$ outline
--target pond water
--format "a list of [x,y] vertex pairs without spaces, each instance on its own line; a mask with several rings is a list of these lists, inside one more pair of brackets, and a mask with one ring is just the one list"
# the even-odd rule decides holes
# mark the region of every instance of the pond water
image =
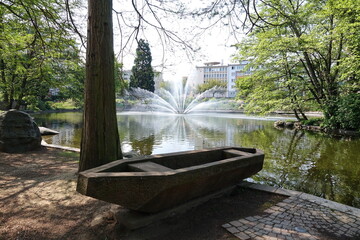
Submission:
[[[133,150],[145,155],[214,147],[229,146],[255,147],[263,150],[266,154],[263,170],[248,180],[255,182],[297,190],[360,208],[360,156],[359,151],[360,139],[335,138],[317,133],[291,130],[279,130],[273,127],[273,122],[278,118],[274,117],[261,118],[248,116],[240,114],[199,114],[177,115],[154,113],[120,112],[118,116],[118,123],[123,152]],[[63,113],[41,114],[34,115],[35,120],[39,125],[59,131],[59,135],[43,138],[49,143],[75,147],[79,147],[82,127],[82,113],[74,112]]]

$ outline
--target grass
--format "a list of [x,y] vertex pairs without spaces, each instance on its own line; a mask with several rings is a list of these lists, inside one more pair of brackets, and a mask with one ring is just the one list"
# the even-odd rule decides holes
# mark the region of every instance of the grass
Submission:
[[50,107],[53,109],[63,109],[70,110],[75,109],[77,108],[74,101],[70,99],[69,99],[65,101],[53,102],[49,102]]

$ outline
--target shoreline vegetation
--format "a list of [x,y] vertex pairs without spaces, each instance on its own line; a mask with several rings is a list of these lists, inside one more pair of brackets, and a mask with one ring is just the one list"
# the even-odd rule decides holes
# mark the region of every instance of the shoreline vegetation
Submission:
[[343,137],[341,136],[348,137],[360,137],[360,132],[355,130],[337,129],[332,129],[325,126],[324,125],[324,119],[322,118],[316,117],[306,121],[300,121],[286,120],[288,121],[279,120],[274,122],[274,127],[278,129],[304,130],[309,131],[327,134],[336,137],[338,136]]

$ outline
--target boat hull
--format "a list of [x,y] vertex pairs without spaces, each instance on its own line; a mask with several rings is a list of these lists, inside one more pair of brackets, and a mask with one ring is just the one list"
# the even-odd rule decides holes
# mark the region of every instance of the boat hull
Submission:
[[[236,184],[241,180],[257,173],[262,169],[264,158],[263,152],[257,149],[249,149],[228,147],[230,148],[224,148],[208,149],[166,154],[155,155],[139,158],[120,160],[95,168],[79,173],[77,191],[85,195],[109,202],[121,205],[130,209],[142,212],[153,213],[161,211]],[[190,165],[192,161],[195,165]]]

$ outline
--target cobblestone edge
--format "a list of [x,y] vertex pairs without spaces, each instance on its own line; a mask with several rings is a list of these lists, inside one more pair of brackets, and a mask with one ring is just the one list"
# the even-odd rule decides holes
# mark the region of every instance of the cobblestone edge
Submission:
[[353,215],[359,218],[360,218],[360,209],[343,204],[339,203],[309,194],[292,190],[289,190],[277,187],[272,187],[272,186],[253,183],[245,181],[242,181],[238,186],[262,191],[281,195],[289,197],[297,197],[301,199],[309,201],[338,211]]
[[238,186],[285,196],[288,198],[267,209],[261,214],[254,216],[250,216],[223,224],[222,227],[239,239],[244,240],[274,240],[278,239],[291,240],[304,239],[302,240],[345,239],[360,239],[360,209],[355,208],[301,192],[247,182],[243,181]]

